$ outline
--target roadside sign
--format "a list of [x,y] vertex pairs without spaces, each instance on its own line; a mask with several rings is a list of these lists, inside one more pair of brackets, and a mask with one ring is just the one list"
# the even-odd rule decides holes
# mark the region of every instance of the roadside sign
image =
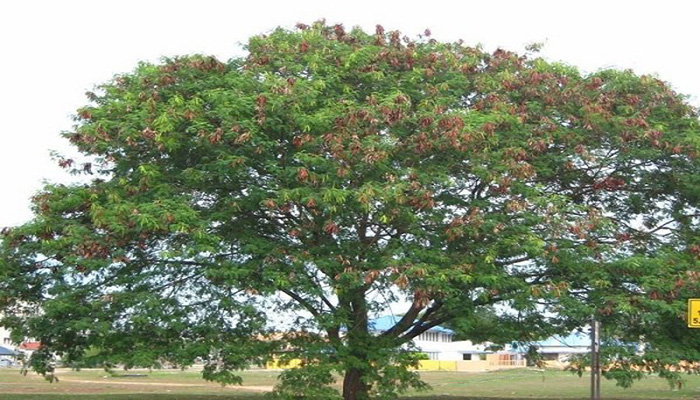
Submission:
[[688,328],[700,328],[700,297],[695,299],[688,299]]

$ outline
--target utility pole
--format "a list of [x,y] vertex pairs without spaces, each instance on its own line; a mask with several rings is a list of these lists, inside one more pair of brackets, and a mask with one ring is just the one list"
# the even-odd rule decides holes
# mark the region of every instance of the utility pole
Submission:
[[600,387],[600,362],[599,358],[600,344],[600,322],[593,317],[591,320],[591,400],[601,400]]

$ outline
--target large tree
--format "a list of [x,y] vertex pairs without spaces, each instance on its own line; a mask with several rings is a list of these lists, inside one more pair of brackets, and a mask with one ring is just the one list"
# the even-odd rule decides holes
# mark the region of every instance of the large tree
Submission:
[[[458,43],[441,43],[425,35],[415,41],[377,26],[376,34],[318,23],[250,38],[246,57],[223,62],[204,56],[179,57],[137,67],[88,93],[90,104],[78,110],[75,129],[64,134],[86,159],[58,159],[61,166],[92,177],[88,183],[49,185],[33,198],[35,219],[5,231],[0,256],[0,305],[17,337],[28,336],[43,342],[31,363],[39,372],[50,373],[47,361],[53,353],[78,364],[87,358],[132,366],[151,366],[167,360],[184,366],[203,358],[205,379],[236,383],[235,371],[277,356],[302,359],[302,368],[285,371],[277,389],[283,397],[333,398],[334,373],[341,373],[343,399],[386,398],[421,381],[407,369],[417,358],[405,348],[421,332],[459,317],[458,325],[473,332],[487,309],[499,309],[504,321],[523,327],[548,323],[565,328],[583,325],[589,317],[622,318],[642,336],[655,323],[640,310],[661,310],[682,324],[682,293],[698,285],[700,177],[700,138],[696,111],[659,79],[611,69],[584,76],[573,67],[499,49],[492,53]],[[406,306],[394,327],[380,334],[372,331],[371,319],[402,303]],[[279,329],[274,322],[290,321],[282,316],[293,315],[294,323]]]

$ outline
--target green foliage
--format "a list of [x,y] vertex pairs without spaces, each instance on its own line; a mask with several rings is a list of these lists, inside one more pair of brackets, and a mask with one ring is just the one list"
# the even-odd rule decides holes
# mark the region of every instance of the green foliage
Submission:
[[333,369],[321,364],[307,364],[302,368],[287,369],[281,374],[278,386],[273,394],[272,398],[277,398],[293,400],[296,399],[332,400],[341,398],[337,390],[329,386],[335,382],[333,375]]
[[[603,71],[584,77],[573,67],[500,50],[490,53],[458,43],[405,39],[378,26],[375,34],[318,23],[250,38],[247,57],[223,62],[207,56],[186,56],[141,65],[88,93],[91,103],[77,111],[75,130],[64,134],[87,158],[81,162],[59,158],[59,165],[94,178],[89,184],[49,185],[33,198],[35,219],[4,231],[0,254],[0,305],[16,335],[37,338],[44,346],[39,355],[58,354],[69,363],[78,362],[97,347],[103,360],[130,366],[156,366],[165,361],[181,366],[205,359],[205,377],[225,383],[239,382],[234,371],[265,363],[280,354],[305,360],[305,368],[286,373],[278,389],[283,396],[331,396],[332,371],[343,373],[345,399],[388,398],[421,382],[405,368],[418,361],[401,348],[427,329],[452,320],[472,338],[482,325],[490,327],[480,339],[531,341],[536,335],[583,325],[595,313],[623,341],[648,340],[655,370],[666,374],[671,363],[697,360],[697,333],[688,333],[693,351],[661,354],[679,343],[659,334],[660,327],[683,324],[684,298],[698,289],[699,128],[696,112],[660,80],[626,71]],[[410,304],[394,328],[378,335],[369,320],[400,300]],[[290,328],[268,322],[268,314],[294,316]],[[31,363],[42,373],[49,358],[36,357]]]

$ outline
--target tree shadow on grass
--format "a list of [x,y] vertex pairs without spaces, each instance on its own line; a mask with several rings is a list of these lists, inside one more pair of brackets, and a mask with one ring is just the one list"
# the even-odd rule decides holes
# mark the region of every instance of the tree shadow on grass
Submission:
[[[38,393],[34,394],[0,394],[0,400],[70,400],[74,399],[79,400],[262,400],[266,399],[265,395],[257,393],[232,395],[226,394],[157,394],[147,393],[117,394],[55,394]],[[463,396],[441,395],[429,395],[425,396],[408,396],[400,397],[400,400],[534,400],[538,399],[545,400],[588,400],[588,397],[575,398],[567,397],[503,397]],[[606,397],[606,400],[639,400],[633,397]],[[668,400],[671,398],[646,398],[643,400]]]
[[258,394],[252,394],[248,395],[244,394],[228,395],[206,394],[161,394],[143,393],[121,394],[54,394],[38,393],[36,394],[0,394],[0,400],[97,400],[262,400],[266,398],[262,395]]
[[[553,397],[549,396],[539,397],[503,397],[463,396],[441,395],[431,395],[427,396],[421,396],[401,397],[400,400],[589,400],[589,397],[571,398],[573,397]],[[639,398],[633,397],[605,397],[606,400],[639,400]],[[670,400],[673,398],[644,398],[644,400]],[[684,398],[677,398],[680,400]]]

